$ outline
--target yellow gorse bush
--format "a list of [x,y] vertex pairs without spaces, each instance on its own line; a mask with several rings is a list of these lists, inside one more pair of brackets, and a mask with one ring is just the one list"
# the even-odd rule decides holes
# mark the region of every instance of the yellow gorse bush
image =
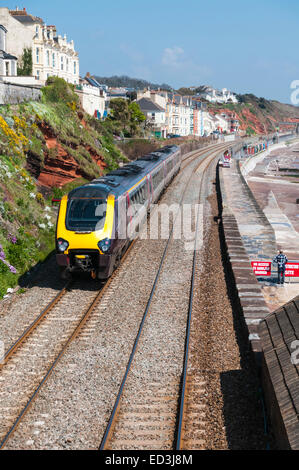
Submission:
[[12,130],[1,115],[0,117],[0,133],[6,137],[8,142],[8,145],[11,150],[16,150],[17,148],[21,148],[25,149],[28,145],[29,144],[29,140],[20,132],[20,129],[23,125],[23,120],[16,118],[21,122],[16,123],[17,129],[17,131]]

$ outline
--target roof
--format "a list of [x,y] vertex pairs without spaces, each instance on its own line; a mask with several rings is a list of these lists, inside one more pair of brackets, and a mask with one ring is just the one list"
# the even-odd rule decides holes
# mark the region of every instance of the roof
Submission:
[[42,24],[45,22],[41,19],[42,18],[36,17],[27,13],[26,10],[10,10],[9,12],[12,17],[18,21],[23,24],[33,24],[37,23]]
[[141,110],[145,112],[165,112],[165,110],[161,107],[149,99],[147,98],[142,98],[136,102],[139,104]]
[[11,60],[18,60],[17,57],[13,56],[14,55],[9,54],[2,50],[0,50],[0,56],[2,59]]
[[[173,145],[171,146],[167,146],[149,154],[141,157],[137,160],[126,165],[104,176],[99,178],[84,186],[80,187],[80,192],[84,187],[89,193],[91,188],[96,188],[108,194],[114,194],[116,198],[128,191],[141,180],[151,171],[157,167],[172,154],[179,150],[178,146]],[[74,196],[77,188],[70,193],[69,192],[69,197]]]
[[[292,353],[298,351],[298,345],[293,342],[299,340],[299,295],[293,300],[266,317],[260,324],[260,336],[266,365],[274,391],[289,444],[291,449],[295,449],[299,450],[299,364],[292,363]],[[299,360],[299,352],[295,357]]]
[[102,87],[97,81],[97,80],[92,77],[85,77],[85,80],[91,85],[95,87],[103,89],[102,88]]

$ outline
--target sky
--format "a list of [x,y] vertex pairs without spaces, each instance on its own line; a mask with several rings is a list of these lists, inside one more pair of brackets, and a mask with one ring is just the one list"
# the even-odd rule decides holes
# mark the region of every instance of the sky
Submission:
[[1,0],[0,6],[26,8],[29,13],[42,17],[46,24],[55,24],[59,33],[75,40],[75,48],[79,52],[81,77],[87,72],[101,76],[124,75],[148,80],[155,83],[166,83],[175,88],[207,84],[219,88],[227,88],[238,93],[252,93],[258,96],[289,103],[292,91],[290,87],[292,81],[299,80],[299,55],[298,40],[299,6],[298,0],[159,0],[91,0],[87,2],[76,0],[53,0],[49,1],[27,0],[23,3],[19,0]]

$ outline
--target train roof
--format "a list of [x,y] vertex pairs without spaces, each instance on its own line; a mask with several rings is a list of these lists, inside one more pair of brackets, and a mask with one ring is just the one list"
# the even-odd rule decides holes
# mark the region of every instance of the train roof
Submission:
[[113,171],[106,175],[96,179],[85,185],[78,188],[76,188],[69,193],[69,198],[88,197],[96,197],[96,194],[101,194],[105,193],[113,194],[117,197],[130,189],[149,173],[157,167],[171,155],[178,151],[179,147],[175,145],[170,145],[157,150],[149,154],[145,155],[130,163]]

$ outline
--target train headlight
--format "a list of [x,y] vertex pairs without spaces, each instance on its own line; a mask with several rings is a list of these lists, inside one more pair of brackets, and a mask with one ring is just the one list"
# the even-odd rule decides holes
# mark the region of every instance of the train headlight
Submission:
[[101,251],[105,254],[108,253],[111,247],[111,239],[106,238],[98,242],[98,246]]
[[60,237],[57,241],[58,251],[62,253],[65,251],[66,251],[69,246],[69,242],[61,238]]

